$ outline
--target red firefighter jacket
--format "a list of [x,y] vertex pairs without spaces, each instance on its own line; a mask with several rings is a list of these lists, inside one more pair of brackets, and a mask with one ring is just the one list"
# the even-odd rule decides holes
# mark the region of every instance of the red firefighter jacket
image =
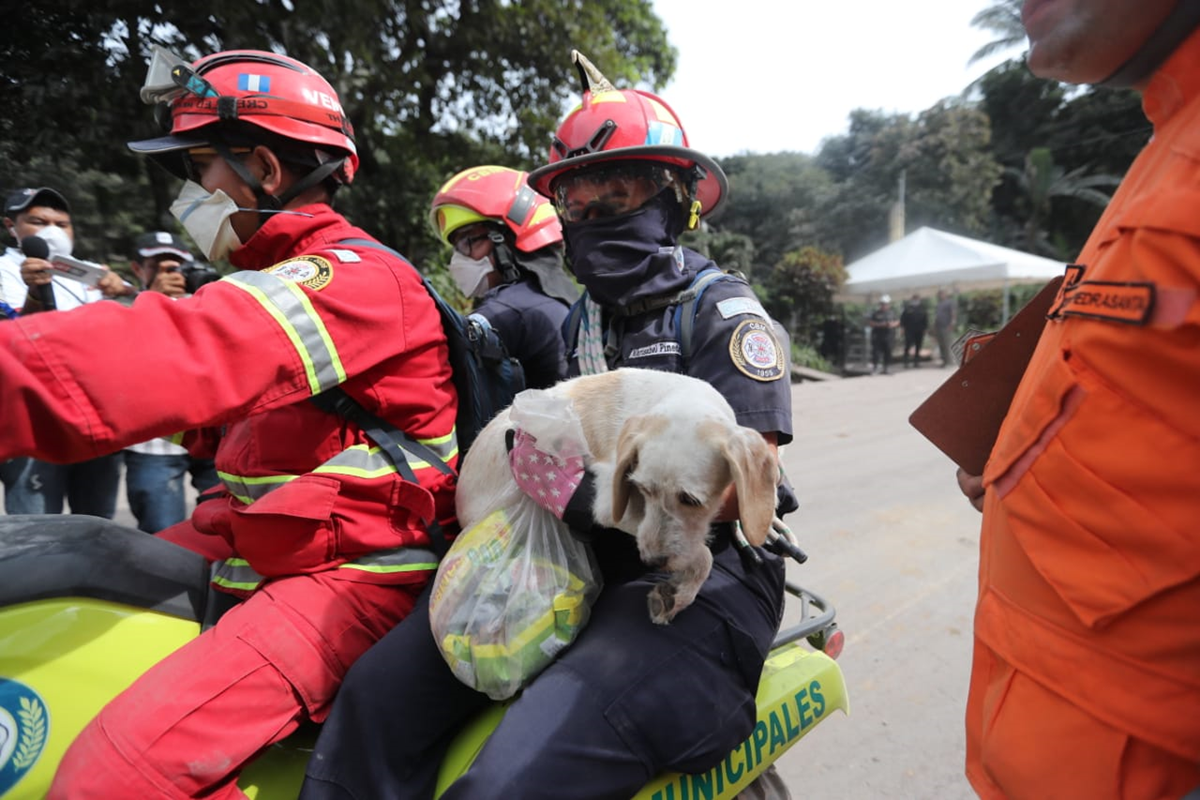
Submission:
[[[1200,33],[1195,32],[1148,83],[1142,105],[1155,126],[1153,139],[1134,163],[1066,279],[983,475],[987,492],[981,543],[980,593],[976,614],[976,652],[968,709],[968,776],[984,797],[1046,777],[1038,765],[1057,749],[1042,707],[1013,711],[1011,728],[1000,711],[1011,668],[1110,730],[1119,731],[1194,765],[1200,758],[1200,413]],[[988,762],[1007,765],[1008,774],[987,774]]]
[[216,424],[227,428],[216,452],[216,466],[230,496],[200,503],[192,522],[199,531],[223,536],[237,554],[233,572],[217,580],[229,589],[251,590],[262,576],[271,577],[343,567],[353,579],[405,582],[428,579],[433,559],[417,548],[428,543],[424,520],[453,518],[453,479],[416,458],[411,459],[419,484],[404,481],[355,426],[317,408],[307,398],[339,384],[367,409],[434,450],[451,467],[456,463],[456,402],[445,339],[437,312],[413,268],[379,249],[339,243],[369,237],[324,204],[274,216],[230,259],[245,270],[203,287],[194,297],[177,301],[145,292],[129,308],[108,301],[65,313],[43,313],[0,325],[0,459],[23,454],[63,462],[85,459],[157,436]]

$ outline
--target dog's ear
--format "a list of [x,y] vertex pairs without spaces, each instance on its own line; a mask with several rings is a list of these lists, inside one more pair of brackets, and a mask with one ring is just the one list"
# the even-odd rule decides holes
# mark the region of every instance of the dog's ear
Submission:
[[738,500],[739,516],[743,532],[750,543],[759,547],[765,543],[774,515],[776,503],[776,488],[779,472],[777,458],[766,441],[759,432],[739,426],[724,442],[723,450],[733,476]]
[[630,417],[622,426],[618,438],[616,450],[616,466],[613,473],[612,490],[612,517],[615,522],[620,522],[626,511],[633,486],[627,477],[637,466],[638,451],[649,424],[649,418],[642,416]]

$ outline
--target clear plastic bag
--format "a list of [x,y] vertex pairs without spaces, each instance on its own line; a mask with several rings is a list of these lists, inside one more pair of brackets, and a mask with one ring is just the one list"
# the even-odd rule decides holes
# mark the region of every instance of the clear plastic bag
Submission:
[[[453,672],[462,682],[500,701],[513,696],[574,640],[589,618],[591,606],[602,587],[602,579],[589,545],[575,537],[564,523],[505,480],[488,516],[460,533],[439,566],[431,595],[430,622],[436,643]],[[518,395],[511,418],[538,438],[538,448],[562,457],[587,453],[586,442],[569,402],[528,390]],[[521,414],[516,409],[523,399]]]

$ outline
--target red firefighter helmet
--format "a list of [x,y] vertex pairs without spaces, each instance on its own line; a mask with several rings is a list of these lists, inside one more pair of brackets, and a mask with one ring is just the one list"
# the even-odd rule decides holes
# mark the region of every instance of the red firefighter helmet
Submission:
[[486,165],[464,170],[451,178],[439,189],[431,204],[430,222],[438,236],[447,244],[455,230],[474,223],[487,222],[506,225],[514,234],[516,248],[523,252],[533,252],[562,240],[561,227],[553,206],[548,199],[534,192],[527,183],[527,173],[506,167]]
[[553,198],[552,185],[556,178],[569,171],[605,162],[632,160],[654,162],[677,168],[688,187],[692,200],[699,202],[698,215],[706,216],[718,210],[727,195],[727,178],[713,159],[689,147],[687,136],[678,117],[665,101],[653,94],[639,90],[617,90],[577,50],[572,56],[586,82],[581,104],[571,111],[558,129],[552,142],[548,164],[530,173],[529,183],[540,194]]
[[164,49],[156,48],[141,96],[146,103],[167,104],[170,116],[169,136],[128,143],[131,150],[151,156],[178,177],[186,177],[181,157],[184,150],[211,144],[220,123],[242,123],[241,129],[251,125],[295,143],[312,145],[321,163],[334,158],[345,159],[331,177],[343,183],[351,183],[359,163],[350,123],[333,88],[321,75],[300,61],[279,54],[252,50],[224,51],[201,58],[190,65]]

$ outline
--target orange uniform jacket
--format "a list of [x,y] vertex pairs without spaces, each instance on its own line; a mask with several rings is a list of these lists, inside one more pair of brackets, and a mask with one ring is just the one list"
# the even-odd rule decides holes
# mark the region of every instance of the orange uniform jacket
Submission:
[[975,655],[967,714],[967,773],[976,790],[984,797],[1177,797],[1200,783],[1200,234],[1200,30],[1155,73],[1143,96],[1144,109],[1155,126],[1153,139],[1135,162],[1068,276],[987,465]]
[[88,458],[154,437],[209,425],[226,425],[215,459],[229,496],[199,504],[192,521],[198,532],[222,536],[249,569],[222,582],[228,590],[252,590],[261,576],[278,576],[345,567],[342,574],[351,579],[405,583],[428,579],[431,559],[395,556],[428,543],[423,520],[453,518],[453,480],[421,462],[414,464],[419,485],[403,481],[354,426],[306,402],[310,396],[339,383],[366,408],[432,448],[452,467],[457,457],[454,429],[456,403],[444,336],[436,309],[412,267],[377,249],[338,243],[368,236],[323,204],[274,215],[232,258],[236,265],[272,265],[261,271],[242,271],[203,288],[194,298],[173,301],[157,293],[142,293],[129,309],[111,301],[63,313],[43,313],[0,325],[0,459],[23,454],[65,462]]

